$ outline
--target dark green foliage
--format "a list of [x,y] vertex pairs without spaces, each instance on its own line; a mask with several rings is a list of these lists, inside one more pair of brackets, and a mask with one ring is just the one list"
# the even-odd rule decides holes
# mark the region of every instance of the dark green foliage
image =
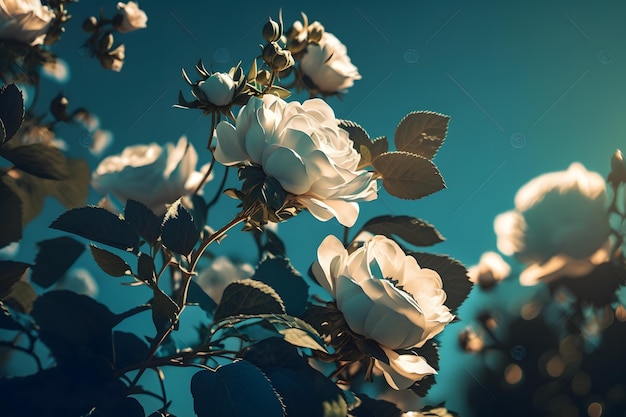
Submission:
[[35,283],[44,288],[48,288],[57,282],[75,262],[85,249],[84,245],[71,237],[63,236],[38,242],[39,251],[35,259],[35,262],[32,268],[31,280]]
[[161,228],[162,239],[163,243],[168,249],[174,253],[186,256],[190,255],[200,236],[199,232],[193,219],[190,214],[181,203],[179,200],[170,207],[165,215]]
[[252,278],[268,285],[276,291],[284,303],[287,315],[300,316],[305,310],[308,297],[308,285],[297,271],[292,266],[288,259],[287,258],[267,258],[259,264]]

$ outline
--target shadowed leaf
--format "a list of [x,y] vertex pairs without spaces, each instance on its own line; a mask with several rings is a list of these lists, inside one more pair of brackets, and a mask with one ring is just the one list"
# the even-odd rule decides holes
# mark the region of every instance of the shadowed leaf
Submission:
[[0,263],[0,299],[4,299],[8,294],[15,283],[17,283],[26,272],[26,271],[31,265],[26,263],[7,260],[2,260]]
[[119,256],[104,249],[99,248],[91,243],[90,248],[93,258],[101,269],[106,273],[114,277],[119,277],[124,276],[131,271],[131,267]]
[[64,236],[43,241],[37,243],[39,250],[32,268],[31,280],[35,283],[44,288],[48,288],[57,282],[74,263],[85,249],[84,245],[71,237]]
[[273,288],[283,301],[287,314],[295,316],[299,316],[304,312],[308,297],[308,286],[302,277],[293,267],[288,259],[284,258],[267,258],[259,264],[252,279],[263,282]]
[[58,149],[48,145],[39,143],[34,144],[0,148],[0,155],[14,164],[16,168],[35,176],[46,179],[61,180],[68,178],[70,174],[67,168],[66,159],[62,152]]
[[22,204],[18,195],[6,184],[0,180],[0,249],[12,242],[19,241],[22,237]]
[[172,204],[165,215],[161,229],[162,240],[164,245],[171,251],[177,254],[188,256],[192,251],[199,238],[199,232],[190,214],[182,205],[180,199]]
[[448,116],[428,111],[411,112],[401,120],[397,128],[394,137],[394,142],[398,151],[404,151],[422,156],[428,159],[432,159],[442,144],[446,136],[448,123],[450,119]]
[[[439,364],[439,346],[432,340],[427,341],[423,347],[418,349],[411,349],[411,351],[421,357],[425,358],[427,363],[437,371],[440,369]],[[420,397],[425,397],[429,390],[436,382],[435,375],[428,375],[408,388]]]
[[443,241],[443,236],[430,224],[422,220],[408,216],[396,216],[387,215],[374,218],[370,220],[364,225],[362,229],[376,235],[383,235],[389,238],[397,237],[415,246],[430,246]]
[[0,89],[0,118],[2,129],[0,129],[4,134],[0,134],[0,146],[14,136],[21,126],[24,116],[24,102],[22,93],[15,84],[12,83]]
[[157,287],[153,287],[153,298],[151,302],[152,310],[152,319],[158,333],[159,332],[170,327],[174,323],[179,310],[178,306],[170,297]]
[[160,219],[146,206],[142,203],[134,200],[128,199],[124,209],[124,218],[130,225],[149,245],[153,245],[160,235],[161,223]]
[[280,297],[273,288],[266,284],[252,279],[246,279],[231,283],[225,288],[220,302],[214,314],[214,319],[216,322],[231,316],[236,316],[240,314],[246,315],[263,314],[285,314],[285,309],[284,304]]
[[139,244],[139,236],[126,222],[107,210],[96,206],[87,206],[70,210],[64,213],[55,220],[50,226],[50,228],[72,233],[90,240],[120,249],[124,250],[137,248]]
[[389,152],[381,155],[380,157],[373,161],[373,165],[377,172],[382,175],[383,186],[390,194],[403,199],[418,199],[426,196],[445,188],[445,184],[439,171],[435,165],[429,160],[423,157],[413,154],[405,152]]
[[6,305],[24,314],[30,314],[34,304],[38,297],[38,296],[30,283],[24,280],[18,280],[11,288],[9,292],[4,299]]
[[189,285],[187,301],[187,304],[197,304],[201,309],[207,313],[207,315],[212,316],[217,304],[193,279]]
[[120,331],[115,331],[113,334],[114,349],[115,355],[115,366],[119,369],[138,364],[145,360],[149,351],[149,347],[142,339],[135,335],[136,334]]
[[285,416],[285,410],[280,398],[265,375],[255,366],[244,360],[242,360],[220,367],[214,371],[208,370],[200,371],[193,376],[191,382],[191,390],[194,400],[194,409],[197,416],[202,417],[218,416],[223,417],[245,417],[257,415],[262,410],[262,415],[276,417]]

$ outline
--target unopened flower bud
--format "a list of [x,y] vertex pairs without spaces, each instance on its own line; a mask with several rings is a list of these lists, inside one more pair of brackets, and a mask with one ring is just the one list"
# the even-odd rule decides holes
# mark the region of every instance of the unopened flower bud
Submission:
[[284,70],[294,65],[294,60],[290,51],[288,50],[284,50],[278,43],[274,42],[269,42],[263,50],[263,58],[266,64],[275,72],[279,72]]
[[51,101],[50,106],[50,111],[53,116],[59,121],[65,121],[69,120],[69,115],[68,117],[67,111],[69,103],[68,99],[61,93]]
[[85,20],[82,25],[83,30],[86,32],[91,32],[95,31],[98,26],[98,21],[96,17],[95,16],[91,16]]
[[279,23],[274,21],[270,18],[268,22],[264,25],[262,33],[264,40],[269,43],[271,42],[275,42],[279,40],[282,34],[282,29]]
[[298,38],[294,38],[294,39],[289,42],[288,41],[287,47],[289,51],[293,54],[297,54],[305,49],[307,45],[307,42],[305,38],[305,40],[301,40]]
[[265,70],[261,70],[257,72],[255,80],[258,84],[262,85],[266,85],[268,84],[271,77],[271,73],[269,71]]
[[98,43],[99,50],[104,52],[110,50],[113,45],[114,41],[114,36],[110,33],[108,33],[101,37]]
[[316,21],[315,21],[308,26],[308,34],[307,36],[308,42],[315,43],[319,43],[322,38],[324,31],[324,27],[320,22]]
[[609,181],[616,185],[623,182],[626,182],[626,166],[622,152],[618,149],[613,155],[611,159],[611,171],[609,175]]

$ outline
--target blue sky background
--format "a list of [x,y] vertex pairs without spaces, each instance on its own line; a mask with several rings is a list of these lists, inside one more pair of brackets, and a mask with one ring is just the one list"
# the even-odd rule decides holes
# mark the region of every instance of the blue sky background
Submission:
[[[612,153],[623,145],[626,134],[626,5],[623,1],[431,2],[386,1],[382,4],[328,1],[299,3],[266,1],[217,5],[203,2],[139,2],[149,17],[147,29],[115,37],[126,45],[126,60],[121,74],[103,70],[96,61],[83,56],[80,47],[87,36],[80,28],[82,20],[103,6],[106,17],[114,14],[116,2],[83,1],[69,7],[73,16],[63,37],[53,50],[71,66],[71,80],[63,85],[44,79],[40,106],[61,91],[70,99],[71,106],[86,106],[100,118],[102,128],[113,131],[114,141],[107,154],[119,153],[125,146],[152,142],[174,142],[185,133],[199,151],[201,165],[210,159],[205,147],[211,120],[197,111],[174,109],[179,89],[191,97],[180,74],[183,67],[191,74],[198,58],[213,70],[227,70],[241,60],[247,70],[262,41],[261,30],[269,15],[276,20],[280,6],[287,26],[305,12],[311,21],[318,20],[345,44],[362,77],[344,97],[328,99],[338,118],[353,120],[363,126],[372,137],[385,135],[391,138],[398,123],[408,111],[433,110],[451,116],[447,139],[435,158],[447,184],[447,189],[420,201],[402,201],[381,192],[377,201],[363,205],[358,225],[379,214],[413,215],[434,224],[448,240],[430,249],[434,252],[447,254],[470,266],[487,250],[495,250],[494,216],[513,207],[513,197],[520,186],[541,173],[565,169],[575,160],[606,177]],[[472,377],[475,361],[456,350],[456,334],[465,323],[449,326],[442,336],[443,349],[439,382],[428,399],[431,404],[447,399],[449,407],[470,416],[461,397],[450,394],[458,390],[459,383],[478,384]],[[317,246],[327,234],[341,235],[343,229],[335,220],[321,223],[305,213],[278,227],[295,267],[304,273],[315,258]],[[101,288],[99,299],[117,312],[147,300],[141,289],[122,287],[112,278],[103,276],[85,253],[80,262],[94,271]],[[18,259],[32,260],[36,241],[58,234],[45,228],[63,210],[55,201],[48,201],[45,214],[29,226]],[[251,240],[235,232],[213,251],[253,261],[256,251]],[[69,144],[70,154],[87,158],[94,169],[98,162],[80,143],[86,132],[69,126],[58,133]],[[515,307],[512,297],[502,301],[475,291],[459,314],[470,318],[478,306],[506,304]],[[236,213],[236,201],[225,198],[209,223],[217,229]],[[510,282],[503,294],[527,294]],[[185,371],[174,370],[167,379],[177,385],[174,375]],[[89,202],[95,204],[99,197],[94,191]],[[149,322],[129,323],[133,326],[150,326]],[[137,330],[150,334],[152,327]],[[210,184],[204,189],[213,194]],[[180,333],[183,339],[192,333]]]

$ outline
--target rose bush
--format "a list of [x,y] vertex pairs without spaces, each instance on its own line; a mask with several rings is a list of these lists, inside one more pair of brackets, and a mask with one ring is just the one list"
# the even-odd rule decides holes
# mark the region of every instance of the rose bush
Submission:
[[254,97],[240,110],[235,126],[222,120],[216,127],[217,146],[215,152],[215,159],[226,166],[259,164],[266,174],[277,179],[285,191],[297,196],[297,200],[317,218],[324,221],[334,217],[344,226],[352,226],[358,217],[359,209],[358,202],[374,200],[377,196],[377,186],[372,174],[362,170],[357,170],[360,159],[346,131],[340,128],[331,107],[320,99],[307,100],[303,103],[287,102],[273,95],[265,95],[262,99]]
[[54,12],[46,5],[42,5],[41,0],[0,0],[0,39],[10,39],[29,44],[33,46],[42,44],[48,30],[51,21],[55,16]]
[[315,85],[321,92],[329,94],[341,92],[353,86],[355,80],[362,79],[357,67],[353,65],[347,53],[347,49],[345,45],[331,33],[323,32],[321,39],[318,43],[310,43],[307,47],[304,54],[300,60],[300,67],[303,73],[310,78]]
[[597,264],[608,257],[605,245],[609,236],[610,230],[605,181],[598,173],[588,171],[579,163],[574,163],[565,171],[553,172],[538,176],[520,188],[515,197],[515,209],[498,215],[494,222],[498,248],[504,255],[512,255],[521,262],[530,266],[520,276],[521,283],[532,284],[543,278],[555,279],[565,274],[571,276],[586,274]]
[[197,152],[183,135],[175,146],[171,142],[162,147],[154,142],[148,145],[138,145],[126,147],[120,155],[110,156],[102,160],[92,175],[92,184],[95,189],[104,194],[109,193],[124,204],[129,198],[143,203],[156,213],[161,214],[166,211],[166,205],[173,202],[183,195],[188,195],[196,189],[202,180],[203,176],[200,172],[195,171],[198,158]]
[[119,2],[117,3],[117,7],[120,11],[120,22],[116,26],[117,30],[123,33],[133,31],[147,27],[147,16],[145,12],[139,8],[137,2],[130,1],[126,4]]
[[375,341],[381,346],[389,359],[389,364],[376,360],[375,364],[382,370],[389,384],[396,389],[407,387],[424,376],[437,373],[422,357],[410,354],[399,354],[393,350],[423,347],[424,343],[438,334],[455,318],[444,304],[446,297],[441,278],[436,271],[420,267],[414,257],[406,255],[396,242],[384,236],[376,235],[361,247],[349,254],[338,239],[333,236],[326,237],[318,249],[318,260],[311,269],[317,281],[333,296],[349,327],[353,332]]

